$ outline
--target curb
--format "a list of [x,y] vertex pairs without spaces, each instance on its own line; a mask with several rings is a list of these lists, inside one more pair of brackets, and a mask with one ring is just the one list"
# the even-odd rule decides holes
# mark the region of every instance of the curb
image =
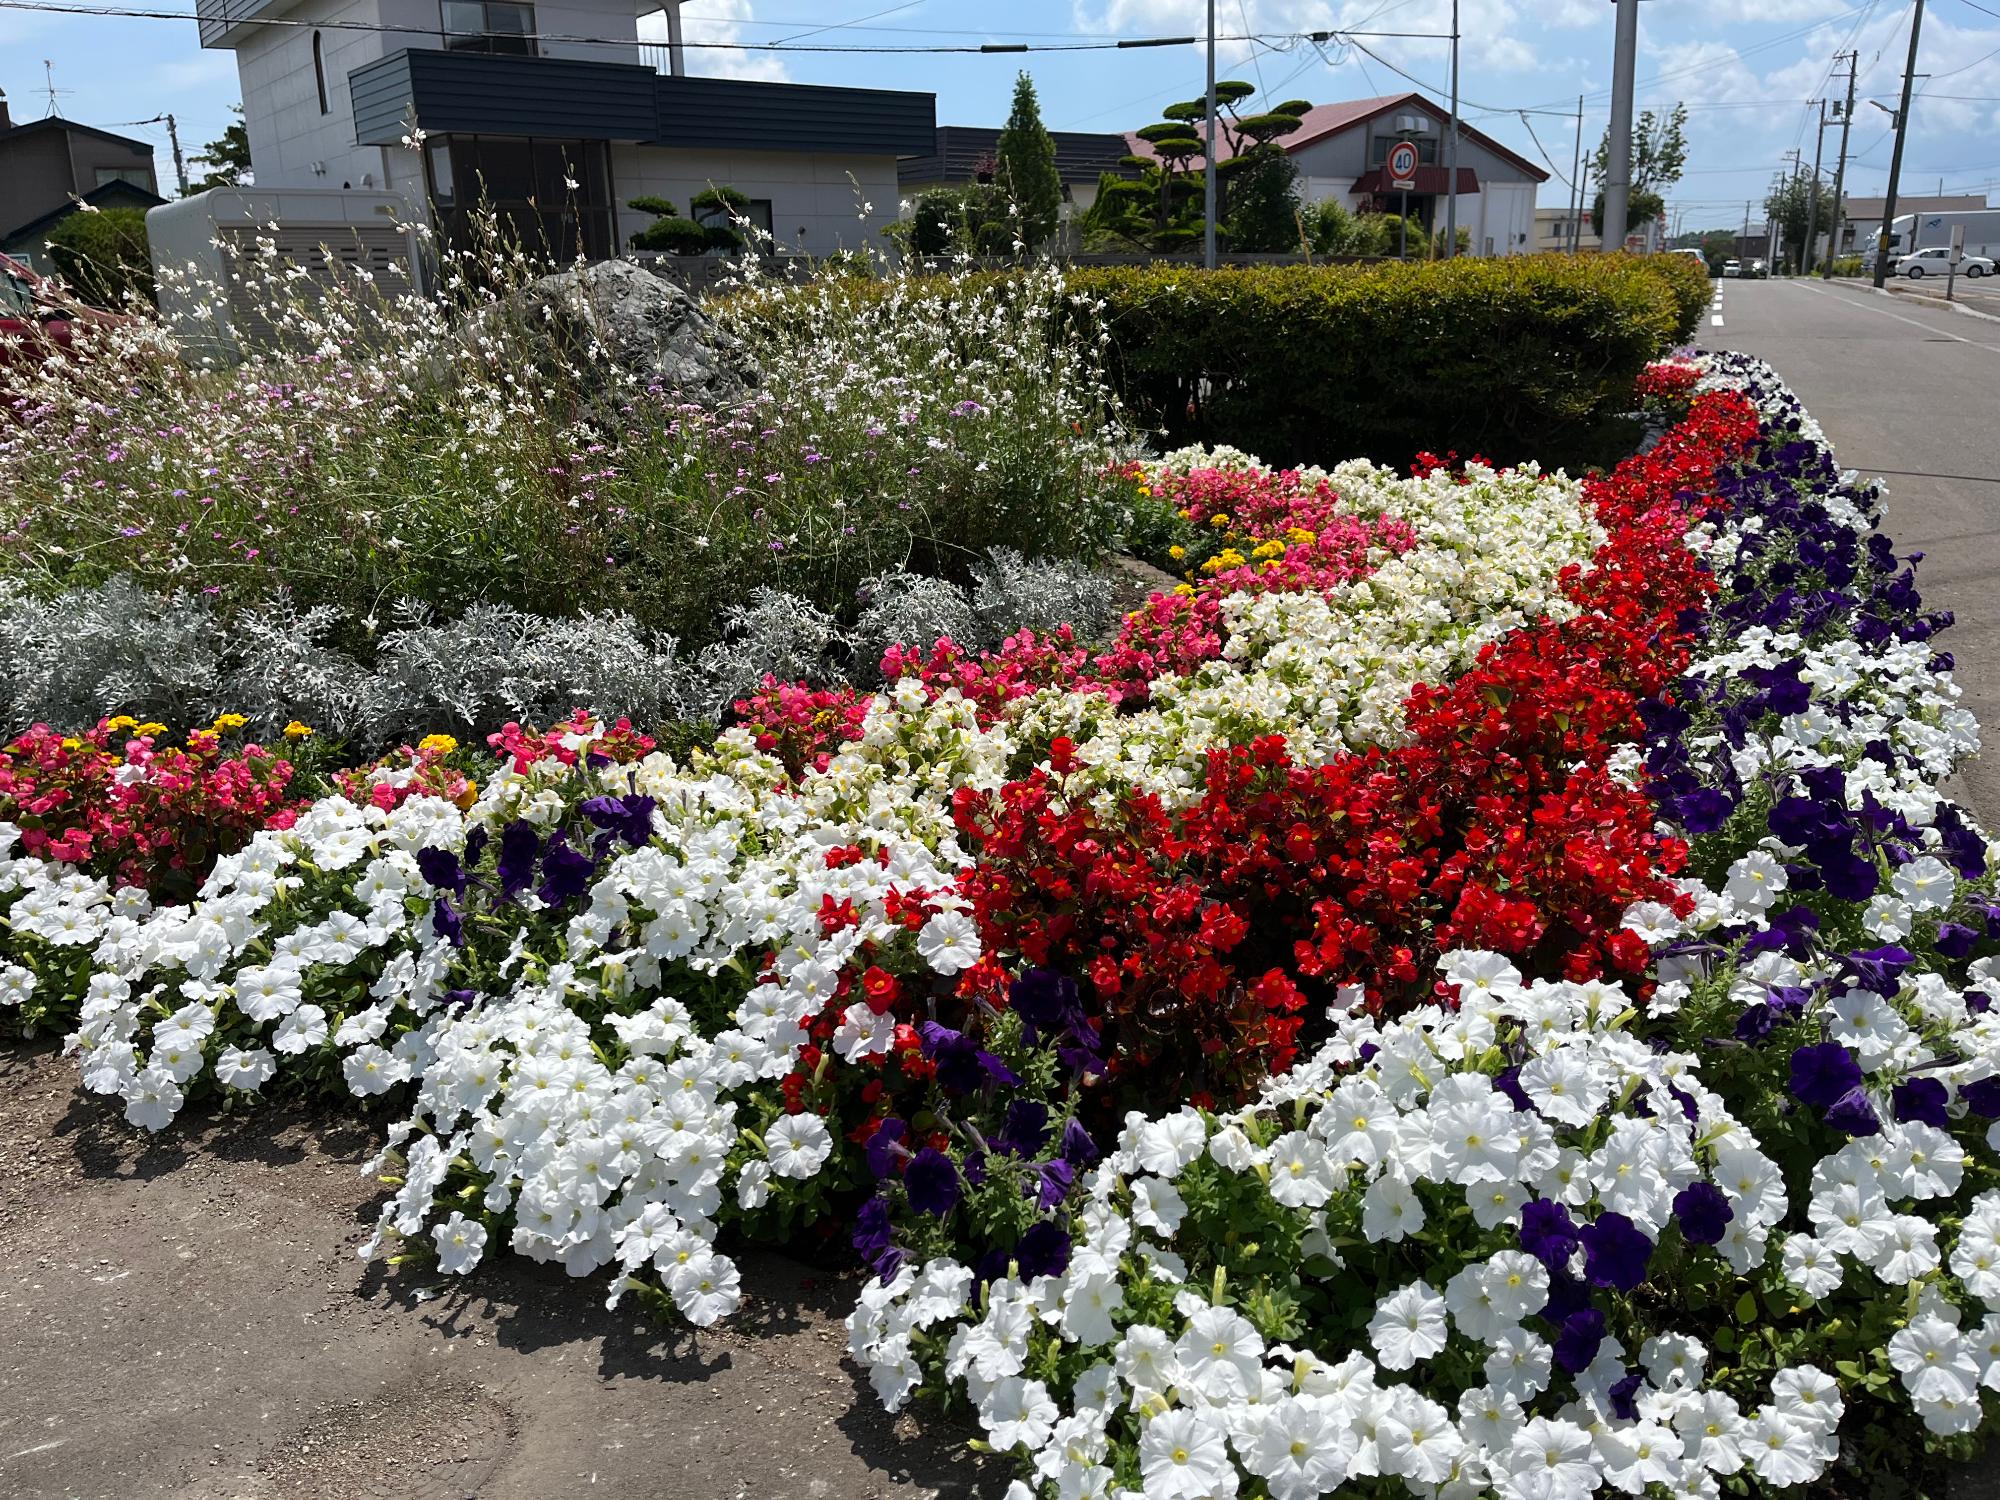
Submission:
[[1889,298],[1936,306],[1941,309],[1989,322],[2000,323],[2000,314],[1975,310],[1955,301],[1948,302],[1940,298],[1931,297],[1920,293],[1898,291],[1888,287],[1876,288],[1870,286],[1869,291]]

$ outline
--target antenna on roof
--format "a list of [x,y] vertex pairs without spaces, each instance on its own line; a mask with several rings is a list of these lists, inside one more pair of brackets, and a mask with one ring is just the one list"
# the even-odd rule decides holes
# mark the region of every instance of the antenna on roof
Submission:
[[59,89],[53,84],[52,61],[44,58],[45,80],[45,91],[47,99],[45,117],[59,117],[58,95],[73,91],[65,89]]

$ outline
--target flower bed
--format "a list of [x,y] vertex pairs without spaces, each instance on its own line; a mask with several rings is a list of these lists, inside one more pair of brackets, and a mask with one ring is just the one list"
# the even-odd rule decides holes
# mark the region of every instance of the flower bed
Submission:
[[1905,566],[1875,530],[1878,496],[1838,475],[1816,429],[1762,366],[1721,355],[1650,387],[1684,414],[1650,452],[1591,482],[1438,464],[1407,480],[1364,465],[1271,476],[1238,454],[1181,454],[1137,477],[1227,539],[1182,594],[1156,597],[1104,654],[1033,632],[982,655],[949,644],[892,652],[877,695],[767,685],[715,747],[678,764],[628,727],[590,720],[495,736],[501,769],[475,788],[393,764],[248,840],[186,905],[127,910],[23,850],[0,870],[0,901],[79,934],[90,973],[8,972],[8,985],[70,985],[83,1081],[154,1130],[203,1093],[314,1085],[408,1103],[380,1164],[397,1182],[373,1244],[465,1273],[502,1244],[708,1325],[741,1298],[723,1237],[848,1237],[876,1272],[850,1322],[853,1351],[892,1408],[920,1393],[966,1403],[1032,1495],[1556,1495],[1866,1486],[1905,1464],[1913,1437],[1963,1447],[2000,1370],[2000,1168],[1987,1122],[2000,1116],[2000,914],[1986,837],[1935,788],[1976,741]]

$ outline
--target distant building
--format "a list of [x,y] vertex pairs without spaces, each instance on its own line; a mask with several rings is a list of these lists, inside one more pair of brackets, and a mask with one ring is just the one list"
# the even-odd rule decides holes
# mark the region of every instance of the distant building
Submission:
[[749,199],[746,216],[787,250],[823,255],[869,245],[898,212],[898,161],[937,147],[933,94],[683,75],[681,47],[641,44],[639,19],[661,11],[656,0],[196,0],[202,46],[235,52],[257,189],[319,190],[307,212],[317,233],[321,217],[390,193],[449,240],[467,243],[474,213],[488,206],[523,240],[561,254],[602,258],[619,252],[654,216],[627,206],[636,196],[665,196],[686,213],[691,197],[711,186],[735,187]]
[[[1535,209],[1535,250],[1546,252],[1565,252],[1571,250],[1573,222],[1579,217],[1566,206]],[[1576,225],[1575,250],[1587,252],[1601,250],[1602,240],[1593,226],[1587,208]]]
[[[957,187],[972,182],[995,162],[1001,130],[996,127],[938,126],[934,151],[903,159],[898,165],[898,180],[905,199],[935,187]],[[1134,177],[1138,171],[1121,163],[1132,153],[1125,136],[1118,133],[1051,132],[1056,149],[1057,172],[1062,184],[1065,217],[1086,211],[1094,202],[1099,182],[1105,172]]]
[[[1882,197],[1851,197],[1846,200],[1839,241],[1832,252],[1836,255],[1859,254],[1870,249],[1881,226],[1886,200]],[[1985,195],[1976,193],[1955,195],[1897,195],[1897,214],[1981,211],[1988,207]]]
[[[1304,114],[1302,129],[1279,140],[1298,168],[1301,193],[1308,204],[1332,199],[1358,211],[1407,212],[1433,234],[1445,227],[1447,199],[1455,196],[1457,225],[1469,233],[1471,253],[1486,255],[1527,254],[1535,248],[1535,191],[1551,174],[1460,119],[1457,183],[1448,188],[1443,146],[1449,111],[1418,92],[1315,106]],[[1412,189],[1406,193],[1394,189],[1383,165],[1391,145],[1405,138],[1417,146],[1419,162]],[[1152,155],[1152,147],[1135,135],[1128,138],[1132,155]],[[1216,155],[1225,161],[1230,153],[1222,141]]]
[[93,207],[128,206],[147,208],[161,203],[150,144],[53,115],[28,122],[13,122],[4,94],[0,94],[0,205],[0,252],[28,261],[38,270],[51,270],[43,245],[49,231],[83,202]]

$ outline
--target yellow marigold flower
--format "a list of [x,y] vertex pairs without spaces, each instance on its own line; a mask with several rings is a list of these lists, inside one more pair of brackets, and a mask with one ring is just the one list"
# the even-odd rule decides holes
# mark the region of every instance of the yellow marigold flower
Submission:
[[1172,546],[1168,550],[1168,554],[1170,558],[1177,561],[1182,560],[1186,557],[1186,547],[1177,544]]
[[1212,516],[1210,524],[1218,528],[1227,526],[1231,520],[1227,512],[1219,512]]
[[1177,513],[1180,518],[1184,520],[1192,520],[1192,510],[1187,508],[1182,508]]
[[450,754],[459,748],[459,743],[452,735],[439,733],[426,736],[420,741],[418,747],[420,752],[442,755]]
[[73,737],[66,737],[61,742],[62,748],[71,751],[82,749],[82,741]]
[[1193,586],[1187,583],[1183,583],[1176,586],[1174,590],[1175,594],[1185,597],[1193,594],[1194,590]]
[[121,731],[135,729],[138,725],[137,719],[129,715],[118,715],[107,720],[104,727],[110,731]]
[[1153,493],[1151,486],[1146,484],[1140,484],[1137,488],[1137,493],[1143,497],[1151,497]]
[[162,735],[167,731],[164,724],[152,721],[137,724],[134,733],[142,737]]
[[242,728],[247,722],[246,716],[238,713],[229,712],[218,715],[211,726],[212,730],[216,732],[224,732]]
[[289,722],[284,726],[283,733],[286,739],[294,741],[302,741],[312,736],[316,731],[311,727],[296,719]]
[[1286,533],[1286,540],[1293,545],[1309,545],[1316,541],[1316,533],[1312,530],[1300,527],[1293,527]]

